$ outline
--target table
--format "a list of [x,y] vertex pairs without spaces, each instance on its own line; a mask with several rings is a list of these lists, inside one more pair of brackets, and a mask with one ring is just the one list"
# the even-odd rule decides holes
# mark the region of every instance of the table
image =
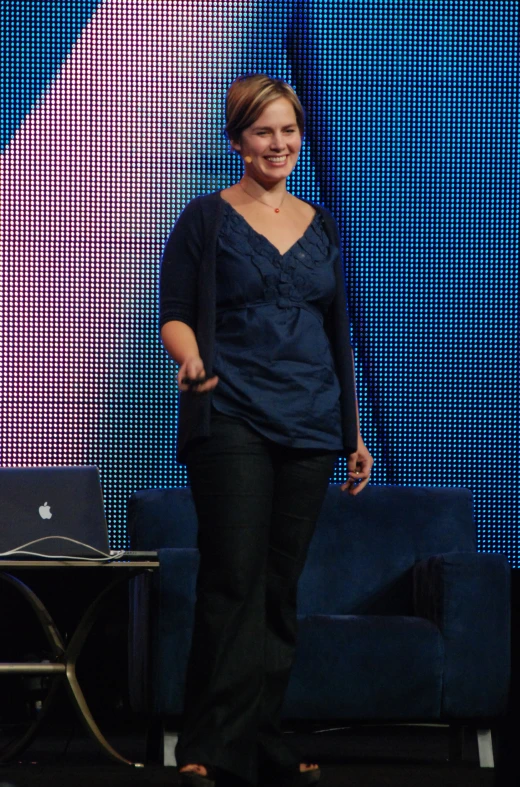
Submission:
[[[76,676],[76,664],[87,637],[100,612],[103,604],[118,585],[144,573],[150,574],[159,567],[159,561],[153,558],[144,560],[117,560],[102,564],[92,561],[52,560],[0,560],[0,581],[8,583],[28,602],[43,630],[52,654],[50,663],[36,663],[18,662],[0,663],[0,676],[18,674],[47,676],[53,680],[38,716],[23,735],[0,752],[0,762],[10,760],[26,748],[34,738],[56,697],[59,685],[64,683],[69,697],[88,733],[111,759],[133,766],[142,767],[141,763],[135,763],[122,756],[110,745],[99,729],[89,709]],[[62,636],[46,606],[33,590],[16,575],[29,569],[47,571],[53,569],[62,572],[85,572],[87,576],[95,567],[107,581],[85,610],[68,641]]]

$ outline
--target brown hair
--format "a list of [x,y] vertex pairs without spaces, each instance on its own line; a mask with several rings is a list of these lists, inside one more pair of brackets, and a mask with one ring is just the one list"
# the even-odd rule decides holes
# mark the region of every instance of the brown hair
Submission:
[[291,86],[280,79],[272,78],[264,74],[249,74],[236,78],[229,88],[226,97],[226,121],[225,132],[230,142],[238,142],[243,131],[255,122],[269,103],[281,97],[286,98],[293,106],[298,127],[302,136],[304,132],[304,112],[301,104],[295,92]]

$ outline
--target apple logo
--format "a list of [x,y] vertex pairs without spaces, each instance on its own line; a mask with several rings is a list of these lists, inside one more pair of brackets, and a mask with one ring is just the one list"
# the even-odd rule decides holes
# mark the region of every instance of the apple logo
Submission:
[[39,513],[42,519],[49,519],[53,516],[50,510],[50,505],[49,507],[46,501],[42,506],[39,507]]

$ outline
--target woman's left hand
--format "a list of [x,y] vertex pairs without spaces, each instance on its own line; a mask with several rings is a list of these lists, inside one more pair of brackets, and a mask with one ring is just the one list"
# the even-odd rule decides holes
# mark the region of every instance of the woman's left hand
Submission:
[[352,495],[356,495],[368,484],[373,463],[373,459],[363,441],[360,435],[358,441],[357,451],[349,455],[347,464],[349,479],[340,487],[342,491],[346,491]]

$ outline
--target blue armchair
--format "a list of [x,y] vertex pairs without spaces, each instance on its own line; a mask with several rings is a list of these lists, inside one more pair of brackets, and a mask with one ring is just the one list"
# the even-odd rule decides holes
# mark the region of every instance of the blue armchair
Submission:
[[[341,492],[339,486],[329,486],[299,588],[299,636],[296,657],[284,708],[286,719],[318,723],[441,723],[460,730],[469,725],[479,728],[480,764],[492,766],[491,726],[506,713],[510,678],[510,567],[504,555],[477,552],[470,490],[455,488],[369,486],[356,498]],[[136,710],[152,712],[155,718],[173,720],[182,712],[183,683],[190,644],[198,555],[196,547],[196,516],[190,488],[135,491],[129,502],[129,531],[132,549],[158,549],[160,568],[152,583],[148,665],[142,623],[148,601],[137,583],[133,601],[134,633],[131,650],[130,679],[131,703]],[[173,763],[170,739],[170,751],[165,750],[165,762]]]

